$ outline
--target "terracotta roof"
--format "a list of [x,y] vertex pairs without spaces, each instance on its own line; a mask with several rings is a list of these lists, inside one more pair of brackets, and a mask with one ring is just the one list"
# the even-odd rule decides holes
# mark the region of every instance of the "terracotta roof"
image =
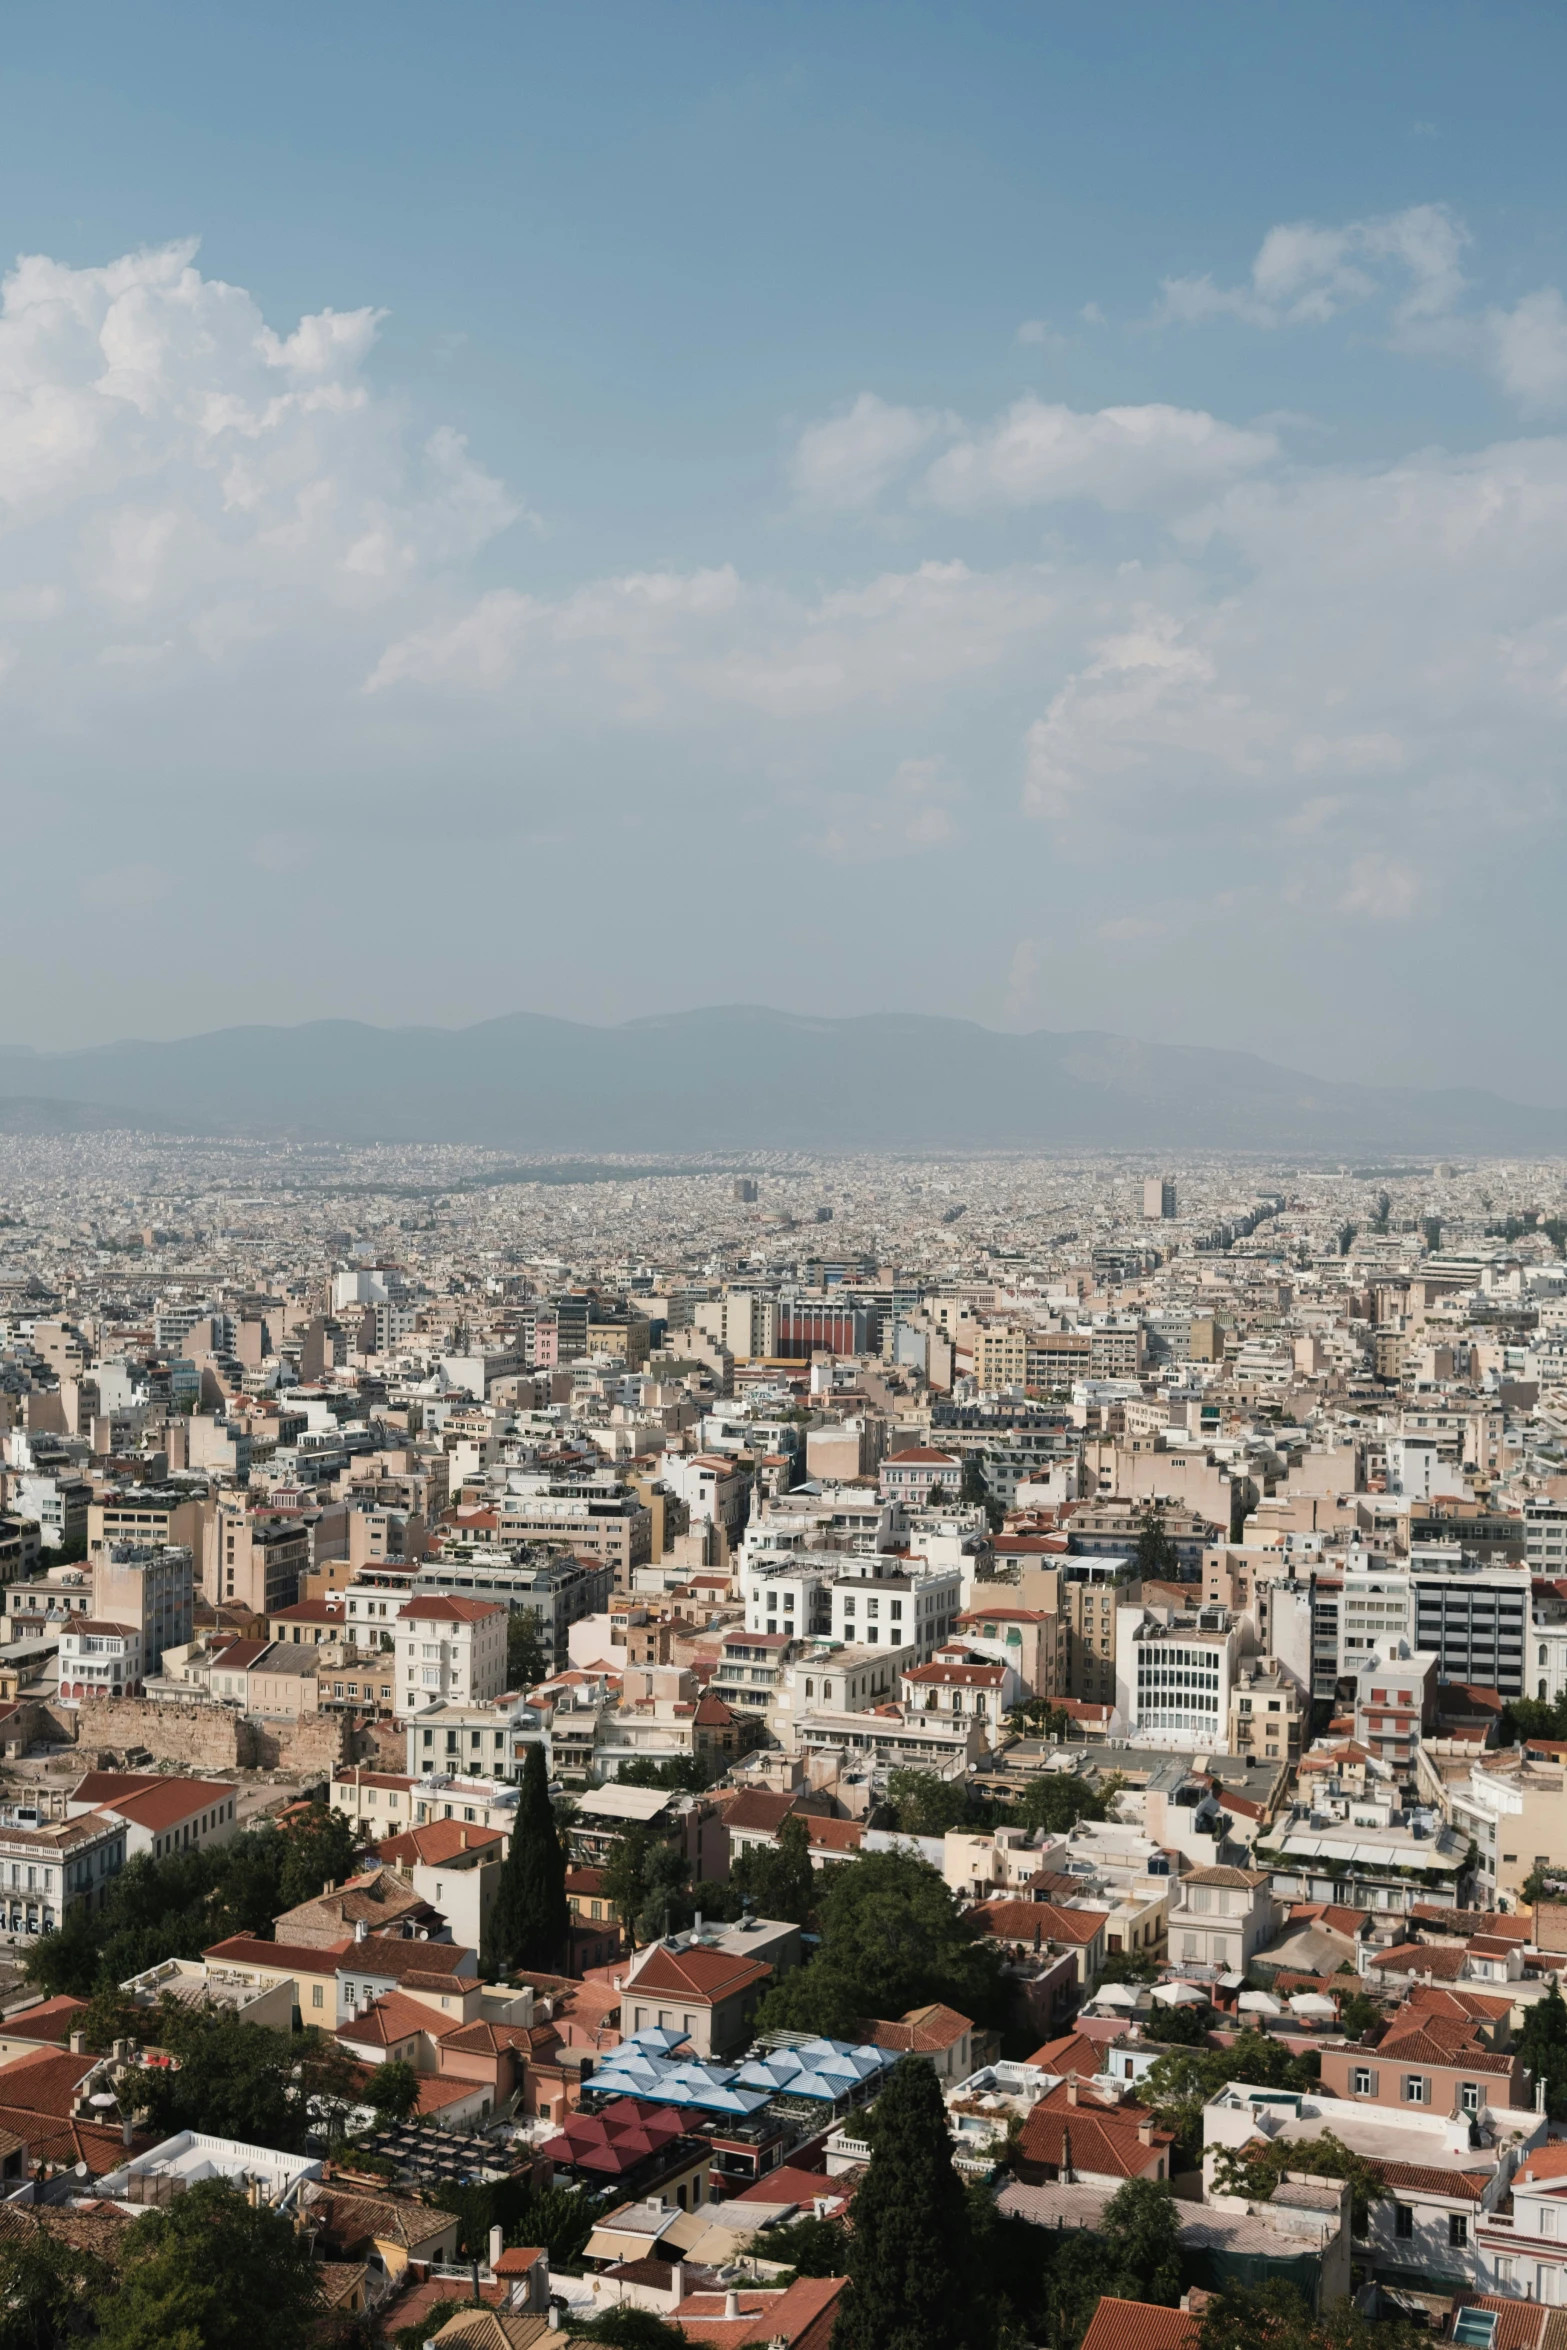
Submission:
[[507,1841],[502,1831],[472,1824],[443,1820],[396,1834],[376,1846],[377,1857],[390,1864],[444,1866],[468,1854],[491,1848],[493,1857],[500,1858]]
[[814,1850],[852,1852],[860,1849],[865,1832],[865,1823],[848,1819],[826,1818],[805,1814],[805,1821],[809,1846]]
[[1026,2059],[1029,2064],[1062,2076],[1092,2077],[1100,2072],[1104,2051],[1099,2043],[1079,2033],[1073,2032],[1046,2043]]
[[1472,2173],[1452,2168],[1373,2160],[1372,2166],[1387,2186],[1406,2188],[1413,2191],[1435,2193],[1479,2203],[1494,2174],[1490,2170]]
[[338,1973],[388,1977],[399,1982],[415,1975],[426,1975],[444,1982],[455,1976],[471,1981],[476,1980],[475,1953],[464,1947],[417,1938],[370,1934],[348,1945],[337,1958]]
[[187,1779],[163,1779],[154,1785],[120,1797],[101,1799],[99,1806],[155,1834],[174,1827],[233,1798],[236,1790],[230,1785]]
[[1515,2068],[1515,2059],[1467,2044],[1455,2049],[1429,2031],[1411,2030],[1397,2036],[1390,2044],[1385,2037],[1378,2051],[1401,2063],[1418,2063],[1510,2078]]
[[747,1788],[739,1791],[725,1803],[723,1811],[724,1824],[732,1833],[736,1830],[775,1834],[794,1812],[796,1798],[791,1794],[782,1794],[762,1789]]
[[202,1953],[208,1960],[272,1967],[282,1971],[325,1976],[335,1974],[343,1952],[354,1947],[350,1938],[319,1947],[279,1943],[240,1933],[210,1946]]
[[364,2012],[337,2025],[333,2036],[346,2044],[385,2049],[432,2030],[437,2020],[432,2010],[399,1992],[380,1994]]
[[900,2020],[869,2019],[861,2028],[863,2036],[870,2044],[904,2053],[931,2054],[947,2050],[973,2029],[973,2021],[945,2005],[935,2003],[907,2011]]
[[471,1623],[506,1613],[503,1603],[476,1601],[441,1595],[408,1600],[399,1611],[399,1620]]
[[394,2243],[414,2252],[451,2228],[455,2214],[431,2209],[411,2198],[346,2191],[329,2184],[304,2202],[311,2224],[333,2239],[345,2251],[368,2245],[375,2239]]
[[1485,1995],[1477,1992],[1433,1985],[1412,1984],[1405,1996],[1405,2008],[1481,2021],[1499,2021],[1510,2015],[1513,2003],[1509,1998]]
[[1086,1946],[1104,1929],[1109,1912],[1068,1910],[1052,1903],[999,1899],[979,1905],[970,1913],[984,1934],[994,1939],[1030,1943],[1037,1938]]
[[1201,2327],[1198,2316],[1176,2309],[1105,2295],[1100,2298],[1079,2350],[1194,2350]]
[[673,2322],[683,2329],[690,2341],[712,2345],[714,2350],[743,2350],[744,2345],[780,2343],[787,2350],[826,2350],[837,2317],[836,2305],[847,2286],[846,2277],[798,2278],[782,2291],[741,2286],[738,2292],[739,2318],[725,2318],[726,2293],[689,2294],[673,2312]]
[[1231,1889],[1251,1890],[1268,1882],[1268,1872],[1225,1865],[1190,1870],[1181,1881],[1184,1886],[1221,1887]]
[[934,1662],[908,1671],[901,1676],[904,1682],[922,1686],[948,1686],[986,1688],[1001,1688],[1008,1667],[998,1664],[962,1664]]
[[1069,2150],[1073,2169],[1122,2179],[1153,2174],[1173,2140],[1173,2133],[1154,2127],[1149,2144],[1139,2138],[1138,2109],[1114,2111],[1089,2105],[1054,2105],[1053,2098],[1036,2105],[1025,2121],[1015,2150],[1018,2165],[1059,2170]]
[[702,2002],[717,2002],[770,1977],[773,1970],[766,1962],[755,1961],[719,1950],[699,1946],[676,1950],[666,1944],[654,1943],[634,1975],[627,1969],[625,1991],[663,1991]]
[[60,1995],[40,2002],[0,2020],[0,2037],[23,2038],[45,2043],[62,2044],[76,2027],[75,2019],[84,2013],[89,2003],[69,1995]]
[[1419,1974],[1429,1971],[1434,1977],[1455,1979],[1463,1973],[1469,1955],[1461,1945],[1431,1945],[1417,1942],[1399,1944],[1373,1956],[1370,1963],[1375,1969]]

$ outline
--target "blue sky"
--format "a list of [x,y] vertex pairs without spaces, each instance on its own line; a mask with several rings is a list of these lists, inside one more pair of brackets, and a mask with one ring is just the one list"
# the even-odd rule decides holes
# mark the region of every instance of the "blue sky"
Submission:
[[324,1013],[455,1022],[525,1006],[594,1019],[737,998],[826,1012],[901,1007],[1246,1046],[1333,1075],[1470,1083],[1561,1101],[1561,727],[1567,701],[1567,259],[1558,116],[1567,22],[1547,7],[422,7],[354,5],[30,9],[7,20],[0,253],[20,256],[0,317],[0,801],[18,869],[48,878],[13,914],[25,1035],[42,1044]]

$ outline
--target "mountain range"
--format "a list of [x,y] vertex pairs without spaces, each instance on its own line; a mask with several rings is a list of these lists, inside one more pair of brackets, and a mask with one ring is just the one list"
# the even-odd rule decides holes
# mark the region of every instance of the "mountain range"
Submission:
[[967,1021],[906,1013],[820,1018],[739,1005],[653,1016],[606,1028],[521,1012],[454,1030],[330,1021],[230,1028],[165,1042],[125,1041],[61,1053],[0,1046],[0,1132],[74,1132],[121,1127],[217,1135],[479,1143],[524,1153],[1026,1149],[1058,1150],[1229,1149],[1241,1151],[1551,1154],[1567,1148],[1567,1111],[1527,1107],[1478,1090],[1364,1086],[1315,1078],[1247,1053],[1136,1040],[1097,1031],[1001,1033]]

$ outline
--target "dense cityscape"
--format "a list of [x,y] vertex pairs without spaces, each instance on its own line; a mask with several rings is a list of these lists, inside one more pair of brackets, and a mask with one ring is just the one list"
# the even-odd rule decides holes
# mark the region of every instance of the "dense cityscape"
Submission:
[[111,1132],[0,1141],[0,1572],[3,1576],[0,2119],[15,2310],[139,2342],[222,2260],[257,2263],[271,2340],[521,2349],[551,2329],[622,2345],[1038,2342],[1059,2350],[1213,2350],[1333,2321],[1550,2350],[1566,2295],[1566,1861],[1558,1870],[1567,1716],[1567,1176],[1560,1163],[736,1157],[532,1161],[478,1149],[217,1141]]

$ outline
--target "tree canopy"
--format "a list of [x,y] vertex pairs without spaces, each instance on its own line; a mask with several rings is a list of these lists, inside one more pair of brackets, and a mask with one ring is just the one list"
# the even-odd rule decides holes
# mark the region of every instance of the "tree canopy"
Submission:
[[516,1816],[490,1922],[491,1955],[498,1966],[546,1970],[560,1965],[569,1945],[570,1914],[565,1889],[566,1858],[551,1803],[542,1743],[528,1746]]
[[870,2162],[856,2195],[848,2259],[849,2284],[833,2334],[833,2350],[977,2350],[984,2337],[979,2323],[982,2304],[974,2289],[973,2250],[966,2193],[955,2169],[940,2085],[931,2066],[910,2055],[893,2067],[880,2094]]
[[130,2229],[119,2290],[97,2303],[100,2350],[251,2350],[261,2341],[271,2350],[305,2350],[320,2316],[319,2273],[308,2242],[284,2217],[264,2207],[255,2208],[223,2179],[202,2180],[166,2208],[149,2211]]
[[1567,2118],[1567,2005],[1558,1986],[1553,1982],[1545,1998],[1528,2008],[1515,2050],[1522,2063],[1527,2066],[1534,2081],[1545,2081],[1548,2113],[1554,2118]]
[[901,1851],[866,1854],[852,1866],[826,1871],[816,1906],[822,1948],[812,1963],[793,1972],[769,1993],[758,2014],[759,2030],[804,2030],[841,2038],[855,2036],[864,2017],[898,2018],[913,2006],[941,2000],[979,2023],[998,2021],[1004,2008],[999,1956],[961,1913],[941,1877],[925,1863]]
[[758,1915],[803,1925],[812,1913],[817,1895],[816,1873],[811,1862],[808,1831],[804,1819],[795,1814],[784,1822],[775,1847],[749,1847],[736,1858],[731,1870],[731,1886],[751,1900]]
[[158,2039],[179,2058],[178,2066],[137,2077],[148,2124],[161,2138],[189,2128],[289,2152],[302,2151],[312,2126],[331,2119],[330,2108],[342,2124],[358,2101],[356,2066],[336,2043],[316,2030],[291,2037],[236,2019],[226,2012],[188,2008],[167,1999],[159,2006]]
[[1223,2193],[1242,2196],[1252,2200],[1269,2200],[1289,2170],[1349,2182],[1351,2189],[1351,2222],[1353,2235],[1363,2238],[1369,2231],[1371,2205],[1391,2194],[1373,2160],[1350,2149],[1329,2129],[1305,2144],[1282,2140],[1254,2140],[1239,2149],[1221,2148],[1215,2163],[1215,2183]]
[[1201,2146],[1202,2108],[1214,2093],[1232,2080],[1262,2087],[1304,2089],[1314,2086],[1320,2074],[1320,2059],[1314,2054],[1293,2056],[1285,2043],[1258,2030],[1246,2030],[1229,2047],[1177,2047],[1157,2060],[1147,2075],[1144,2092],[1161,2125],[1174,2131],[1183,2151],[1192,2156]]

